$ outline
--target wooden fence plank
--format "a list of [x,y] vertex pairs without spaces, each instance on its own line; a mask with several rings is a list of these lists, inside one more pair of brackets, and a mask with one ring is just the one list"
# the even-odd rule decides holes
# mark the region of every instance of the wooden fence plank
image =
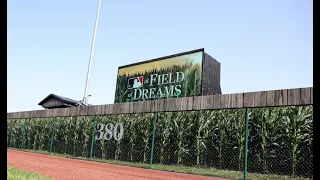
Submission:
[[311,91],[310,95],[311,101],[310,99],[312,105],[313,103],[313,87],[311,87]]
[[28,118],[35,118],[36,116],[35,115],[35,111],[29,111],[28,114]]
[[200,110],[201,108],[201,106],[202,96],[194,96],[193,99],[193,106],[192,110]]
[[167,98],[169,99],[165,99],[165,105],[166,103],[165,110],[166,111],[181,111],[181,100],[177,98]]
[[150,112],[151,110],[151,106],[150,108],[151,103],[147,101],[136,101],[138,102],[133,102],[133,112],[136,113]]
[[80,106],[79,109],[79,114],[78,115],[80,116],[84,116],[88,114],[88,108],[85,106]]
[[184,97],[182,98],[181,99],[181,111],[185,111],[192,110],[193,106],[193,97]]
[[[61,113],[64,117],[68,116],[69,112],[69,108],[62,108],[62,112]],[[86,116],[88,114],[87,112]]]
[[267,103],[266,101],[266,106],[272,107],[275,106],[275,100],[274,102],[275,98],[275,91],[267,91],[267,101],[266,99]]
[[70,107],[69,110],[69,116],[76,116],[77,114],[76,115],[77,107]]
[[133,102],[133,112],[136,113],[141,113],[141,109],[145,108],[143,107],[144,105],[143,101],[136,101],[138,102]]
[[103,114],[108,115],[108,114],[112,114],[113,108],[112,110],[112,105],[110,104],[106,104],[108,105],[104,105],[103,110]]
[[258,92],[254,92],[254,107],[266,107],[267,105],[267,95],[266,91],[260,91]]
[[275,90],[274,93],[274,105],[277,106],[284,106],[288,105],[288,91],[286,90]]
[[98,111],[99,113],[99,108],[101,107],[97,106],[88,106],[87,109],[87,115],[92,116],[96,114]]
[[230,108],[231,106],[231,95],[229,94],[224,94],[220,95],[220,107],[223,108]]
[[154,100],[154,110],[152,111],[157,112],[161,112],[165,111],[165,100],[163,99],[156,99],[158,100]]
[[38,115],[38,117],[46,117],[45,114],[45,110],[39,110]]
[[214,95],[213,97],[214,105],[213,105],[215,109],[222,109],[222,107],[220,105],[221,96],[219,95]]
[[112,107],[111,105],[110,109],[111,110],[110,114],[120,114],[122,109],[120,108],[122,108],[122,104],[118,103],[116,105],[115,103]]
[[129,109],[129,113],[132,114],[134,109],[133,108],[133,102],[129,102],[131,103],[128,103]]
[[295,88],[297,89],[292,89],[288,90],[288,103],[289,107],[291,105],[299,105],[300,103],[301,98],[300,95],[300,88]]
[[144,102],[143,105],[144,108],[142,110],[143,113],[150,113],[153,105],[154,103],[151,101],[142,101]]
[[214,109],[214,97],[213,95],[209,95],[207,96],[202,96],[201,107],[201,109]]
[[306,105],[310,105],[311,103],[311,88],[300,88],[300,98],[301,98],[300,100],[301,104]]
[[255,107],[254,104],[255,100],[254,102],[254,92],[248,92],[243,94],[244,101],[243,106],[244,108],[251,107]]
[[51,117],[50,114],[50,112],[48,110],[44,110],[44,117]]
[[242,108],[243,106],[243,93],[238,93],[236,94],[231,94],[231,107],[229,108]]

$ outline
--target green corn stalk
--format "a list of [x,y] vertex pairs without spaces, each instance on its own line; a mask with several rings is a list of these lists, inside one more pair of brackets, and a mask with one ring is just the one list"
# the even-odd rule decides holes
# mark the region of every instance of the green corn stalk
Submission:
[[61,153],[62,153],[61,150],[61,134],[60,130],[61,122],[60,123],[59,118],[53,117],[52,120],[55,121],[55,133],[53,139],[53,143],[54,141],[52,148],[52,152]]
[[264,109],[255,109],[255,119],[256,117],[260,125],[259,126],[261,130],[261,142],[260,142],[262,154],[262,162],[263,172],[266,173],[268,172],[267,158],[267,148],[268,144],[267,139],[270,134],[267,120],[268,120],[272,117],[269,117],[269,112],[271,112],[272,111],[266,110],[268,112],[264,113],[265,110]]
[[132,163],[133,159],[133,155],[135,150],[137,135],[136,130],[136,122],[139,117],[136,113],[134,116],[134,117],[129,120],[130,133],[129,137],[130,147],[131,145],[130,152],[130,160]]
[[11,136],[10,140],[10,144],[11,146],[9,147],[15,147],[15,143],[16,137],[15,133],[16,135],[15,131],[16,133],[15,122],[16,120],[15,119],[11,119],[10,121],[9,119],[10,124],[9,128],[10,127]]
[[120,158],[121,150],[121,140],[117,141],[116,142],[116,147],[115,156],[115,160],[118,160]]
[[307,134],[308,135],[304,138],[303,143],[306,148],[306,152],[310,155],[306,157],[309,159],[305,161],[307,161],[306,166],[309,167],[308,174],[309,177],[312,177],[313,175],[313,111],[312,106],[308,106],[310,107],[306,107],[304,111],[306,113],[310,112],[312,115],[308,121],[306,127],[305,131]]
[[9,119],[7,121],[8,137],[9,137],[8,140],[7,147],[11,147],[12,132],[12,121],[13,120]]
[[99,140],[100,144],[101,155],[104,160],[106,157],[106,147],[105,149],[106,144],[104,139],[102,138],[103,139]]
[[17,141],[17,148],[21,148],[21,146],[24,140],[23,139],[25,123],[25,119],[18,119],[17,122],[17,128],[16,126],[18,136]]
[[193,123],[190,119],[192,118],[188,117],[187,112],[177,112],[175,118],[173,118],[173,120],[175,131],[177,135],[177,139],[176,139],[178,147],[177,151],[176,151],[178,159],[177,160],[177,164],[181,164],[182,162],[182,158],[184,153],[188,153],[190,151],[186,148],[186,144],[184,143],[185,137],[192,133],[190,131],[190,130],[193,125]]
[[89,117],[87,116],[85,117],[78,117],[78,119],[77,120],[81,122],[80,125],[80,130],[82,138],[81,137],[82,151],[81,153],[82,157],[87,157],[88,155],[88,144],[90,140],[91,135],[92,125],[93,120],[90,119],[95,117],[93,116]]
[[15,130],[16,132],[15,127],[15,121],[16,120],[13,119],[9,120],[10,124],[9,128],[10,126],[10,137],[9,141],[10,143],[10,147],[16,147],[14,145],[15,143],[14,142],[16,137],[15,134]]
[[33,136],[33,143],[32,147],[34,151],[35,149],[36,151],[38,143],[38,139],[40,132],[40,127],[42,127],[38,124],[38,120],[36,119],[33,120],[34,124],[34,128],[32,129],[35,129]]
[[167,146],[169,142],[170,133],[172,130],[173,129],[172,124],[172,114],[174,113],[168,112],[169,113],[165,113],[162,117],[161,115],[158,121],[157,125],[159,125],[159,129],[158,133],[160,136],[160,163],[162,164],[164,163],[165,149]]
[[198,120],[198,126],[196,138],[196,148],[197,152],[196,157],[196,165],[199,166],[200,164],[200,157],[204,155],[203,154],[207,148],[205,144],[206,144],[206,140],[208,137],[210,132],[209,125],[211,121],[212,118],[214,118],[214,111],[198,111],[200,112],[195,112],[195,115],[199,117],[198,118],[196,117],[194,118]]
[[46,129],[46,122],[45,122],[43,118],[43,120],[41,119],[37,119],[39,124],[40,124],[40,128],[39,141],[39,149],[42,150],[44,149],[45,131]]
[[73,133],[73,156],[76,156],[76,150],[78,146],[79,140],[80,123],[81,123],[77,117],[75,118],[73,118],[72,121],[73,121],[72,124],[73,125],[72,129],[74,130]]
[[152,129],[151,131],[153,119],[152,118],[152,114],[141,114],[140,118],[142,119],[139,122],[139,126],[138,126],[142,135],[143,143],[144,143],[143,150],[143,161],[145,164],[148,160],[147,150],[150,149],[149,146],[149,140],[152,134]]
[[288,111],[288,115],[286,118],[287,130],[287,135],[290,143],[289,146],[291,150],[292,162],[292,176],[296,176],[297,156],[300,152],[298,148],[300,144],[308,135],[308,134],[305,130],[312,120],[312,113],[308,108],[304,107],[298,107],[296,108],[289,108]]
[[62,132],[62,136],[64,143],[64,154],[67,154],[68,146],[68,144],[70,140],[70,135],[71,135],[73,130],[72,127],[72,117],[69,117],[65,118],[59,118],[59,122],[61,122],[62,127],[60,127],[64,130]]
[[29,149],[31,140],[31,135],[32,131],[31,127],[32,129],[32,119],[29,119],[28,124],[28,126],[26,128],[26,132],[25,139],[26,137],[25,144],[25,149]]
[[[123,123],[123,126],[125,122],[126,123],[130,117],[127,115],[120,115],[114,119],[117,119],[113,122],[116,123]],[[121,139],[117,141],[116,142],[116,147],[115,156],[115,160],[118,160],[120,156],[121,152],[121,141],[123,139]]]
[[7,131],[8,129],[7,134],[7,138],[8,136],[7,143],[7,148],[10,147],[11,147],[11,142],[10,144],[11,140],[11,129],[12,129],[11,125],[12,127],[11,122],[13,122],[9,119],[7,119]]
[[12,140],[12,147],[16,148],[19,141],[19,127],[20,129],[19,121],[15,119],[13,119],[12,121],[11,119],[12,127],[11,125],[12,130],[11,128]]
[[[106,157],[106,149],[108,149],[104,146],[106,146],[106,143],[103,137],[101,137],[103,138],[99,140],[100,144],[101,155],[104,160]],[[109,122],[109,118],[111,117],[108,116],[100,116],[96,119],[99,119],[96,121],[105,125]],[[103,132],[105,132],[105,128],[104,127]]]
[[266,118],[264,118],[264,116],[263,112],[259,112],[261,117],[260,117],[262,121],[260,122],[262,122],[261,129],[261,140],[262,156],[263,166],[263,170],[266,174],[268,172],[267,161],[267,139],[269,134],[266,126],[267,126],[266,122]]
[[[47,149],[49,146],[49,139],[51,138],[50,135],[52,123],[52,118],[42,118],[38,120],[41,122],[42,129],[41,130],[41,137],[42,137],[41,141],[41,145],[40,149],[43,150],[47,150]],[[46,148],[44,147],[47,146]]]
[[279,132],[278,132],[282,127],[280,123],[281,122],[283,121],[283,117],[279,108],[263,108],[259,109],[256,109],[255,112],[258,119],[259,119],[261,132],[261,139],[262,161],[262,165],[264,174],[269,172],[268,167],[268,159],[270,159],[273,155],[273,149],[280,147],[278,141],[281,137]]
[[234,148],[237,148],[238,152],[238,170],[242,170],[243,168],[244,147],[245,135],[245,115],[244,110],[240,109],[235,109],[237,110],[232,110],[232,115],[231,113],[233,124],[233,128],[235,132],[235,138],[237,141],[237,146]]
[[223,156],[222,152],[223,152],[226,145],[227,145],[228,129],[230,126],[230,119],[233,117],[230,117],[230,110],[225,110],[223,111],[219,111],[218,117],[219,117],[218,125],[219,129],[219,164],[220,168],[222,168],[223,160]]
[[9,140],[9,129],[10,129],[8,125],[8,121],[7,124],[7,148],[8,146],[9,142],[8,144]]

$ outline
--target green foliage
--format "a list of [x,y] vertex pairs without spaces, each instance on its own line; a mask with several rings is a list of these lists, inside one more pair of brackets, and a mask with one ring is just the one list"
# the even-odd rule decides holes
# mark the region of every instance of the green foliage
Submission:
[[[210,110],[179,112],[168,112],[158,113],[158,117],[156,127],[155,146],[153,160],[154,164],[167,165],[194,166],[200,168],[212,168],[224,170],[243,171],[244,148],[245,114],[244,109],[228,109],[226,110]],[[100,123],[105,125],[109,123],[114,126],[118,123],[123,125],[123,137],[118,141],[113,138],[109,140],[95,140],[93,158],[138,163],[149,163],[152,138],[153,120],[153,112],[144,114],[110,115],[49,118],[37,118],[28,120],[25,149],[42,150],[48,151],[53,125],[53,121],[57,121],[56,131],[53,144],[53,152],[74,156],[89,157],[94,118]],[[248,172],[248,179],[253,173],[274,174],[292,176],[313,177],[313,122],[311,105],[301,107],[286,107],[249,109]],[[20,148],[25,119],[10,119],[8,123],[8,147]]]
[[8,166],[7,169],[7,180],[15,180],[19,179],[30,180],[50,180],[53,178],[46,177],[36,173],[29,172],[15,168],[11,166]]

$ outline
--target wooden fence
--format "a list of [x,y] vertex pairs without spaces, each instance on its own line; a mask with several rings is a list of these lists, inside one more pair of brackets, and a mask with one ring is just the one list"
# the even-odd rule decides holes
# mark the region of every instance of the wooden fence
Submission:
[[180,111],[215,109],[244,108],[265,107],[287,106],[308,105],[313,105],[313,87],[309,87],[307,88],[302,88],[288,89],[265,91],[230,94],[225,94],[204,96],[200,96],[179,98],[163,99],[148,101],[143,101],[128,103],[112,104],[77,107],[46,110],[40,110],[17,112],[7,113],[7,119],[31,118],[48,117],[80,116],[93,115],[116,114],[146,113],[155,112]]

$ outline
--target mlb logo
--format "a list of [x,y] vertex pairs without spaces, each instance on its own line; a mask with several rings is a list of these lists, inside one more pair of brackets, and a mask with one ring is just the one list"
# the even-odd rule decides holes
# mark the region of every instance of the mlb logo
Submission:
[[133,89],[137,88],[142,87],[144,78],[145,77],[141,76],[139,77],[129,78],[128,81],[127,89]]

